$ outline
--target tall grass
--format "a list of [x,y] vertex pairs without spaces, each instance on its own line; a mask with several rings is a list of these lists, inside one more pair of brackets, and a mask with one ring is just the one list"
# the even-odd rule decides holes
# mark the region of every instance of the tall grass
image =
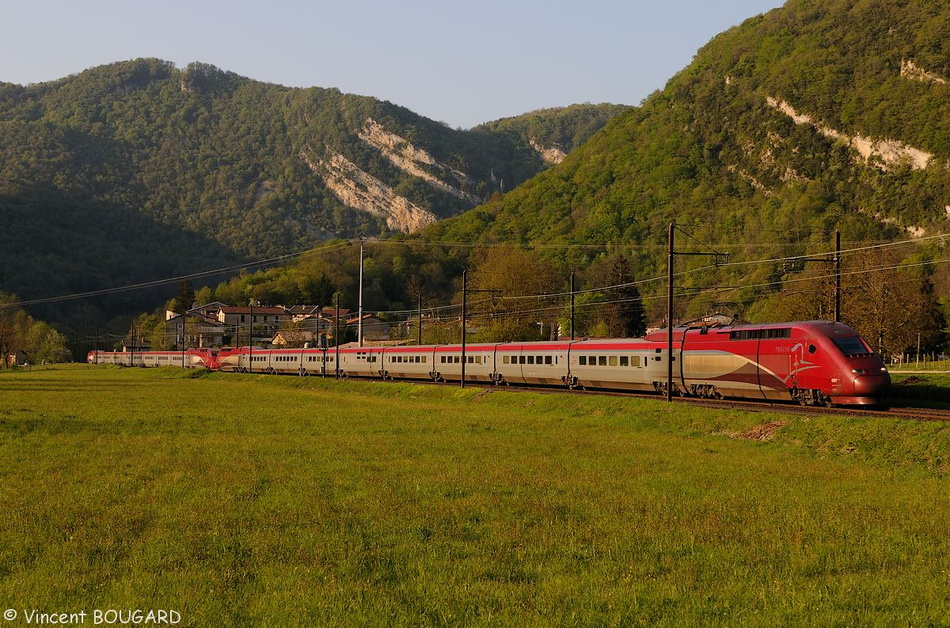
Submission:
[[181,371],[97,368],[0,373],[0,607],[62,612],[106,608],[176,608],[187,626],[370,625],[909,625],[950,623],[947,460],[950,432],[942,424],[698,410],[661,401],[259,376],[209,375],[194,377]]

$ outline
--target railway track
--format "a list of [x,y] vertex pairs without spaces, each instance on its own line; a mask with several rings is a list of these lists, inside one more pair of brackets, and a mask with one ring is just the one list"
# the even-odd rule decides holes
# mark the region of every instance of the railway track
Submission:
[[[819,415],[837,415],[859,417],[884,417],[920,421],[950,421],[950,409],[907,407],[903,406],[866,408],[856,407],[801,406],[790,402],[778,402],[731,399],[716,400],[687,397],[674,397],[673,403],[713,408],[760,412],[780,412],[784,414]],[[558,388],[527,386],[514,386],[501,388],[477,383],[467,383],[466,386],[479,387],[488,390],[527,391],[549,394],[565,394],[596,395],[658,400],[664,399],[656,394],[621,391],[597,390],[578,390],[568,391]],[[432,385],[447,385],[433,382]]]

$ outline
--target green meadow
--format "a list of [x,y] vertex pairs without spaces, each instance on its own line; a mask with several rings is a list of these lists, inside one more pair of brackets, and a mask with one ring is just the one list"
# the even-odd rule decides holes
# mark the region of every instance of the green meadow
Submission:
[[108,609],[175,610],[182,626],[313,626],[317,625],[666,626],[877,626],[950,624],[950,427],[943,423],[699,409],[647,399],[297,378],[77,366],[0,372],[0,611],[9,610],[0,626],[28,626],[27,613],[89,613]]

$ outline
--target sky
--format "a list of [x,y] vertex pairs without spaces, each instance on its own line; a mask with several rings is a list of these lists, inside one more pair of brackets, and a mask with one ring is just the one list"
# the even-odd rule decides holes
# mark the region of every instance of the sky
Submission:
[[342,91],[386,100],[457,129],[540,109],[587,102],[637,105],[690,63],[696,52],[717,34],[783,4],[780,0],[495,0],[339,0],[331,3],[325,0],[173,0],[149,2],[138,0],[0,0],[0,82],[27,84],[59,79],[99,65],[151,56],[173,62],[181,69],[195,60],[260,81],[295,87],[336,87]]

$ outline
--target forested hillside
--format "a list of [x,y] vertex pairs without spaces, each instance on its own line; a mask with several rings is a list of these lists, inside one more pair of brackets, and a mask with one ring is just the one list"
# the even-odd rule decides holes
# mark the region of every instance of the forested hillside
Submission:
[[[103,203],[106,209],[141,205],[152,229],[185,227],[207,242],[209,256],[219,247],[261,255],[338,233],[414,231],[413,235],[367,245],[366,307],[401,317],[421,296],[428,308],[459,300],[460,270],[469,269],[470,288],[501,291],[481,306],[486,337],[543,337],[564,322],[566,279],[575,270],[584,310],[579,333],[611,333],[621,305],[642,299],[650,322],[664,323],[668,227],[675,221],[678,253],[728,253],[730,258],[678,255],[675,318],[679,320],[723,310],[755,321],[832,317],[831,251],[836,230],[842,234],[842,319],[865,333],[882,353],[899,354],[921,339],[924,347],[942,344],[950,282],[944,241],[950,196],[950,6],[918,0],[790,0],[786,5],[721,34],[701,49],[692,63],[637,108],[582,107],[536,112],[461,132],[419,118],[397,106],[327,90],[289,90],[255,83],[203,65],[180,71],[155,60],[109,66],[54,85],[0,90],[9,118],[2,133],[44,150],[32,163],[4,158],[4,181],[16,183],[9,200],[50,189]],[[238,277],[202,294],[210,298],[292,303],[342,291],[346,307],[354,306],[357,249],[311,254],[291,267]],[[111,99],[143,98],[137,106],[116,110],[82,97],[82,87],[99,75],[112,76]],[[343,210],[345,204],[373,206],[370,191],[386,188],[374,198],[396,215]],[[104,156],[92,162],[75,158],[77,145]],[[33,172],[47,172],[36,189],[26,185]],[[139,150],[149,136],[158,138],[157,150]],[[171,122],[146,135],[152,119]]]
[[[617,118],[563,162],[502,197],[426,231],[429,239],[578,245],[570,250],[571,266],[582,267],[611,250],[623,250],[634,259],[638,278],[648,279],[665,275],[668,224],[676,221],[680,251],[730,252],[730,265],[684,275],[680,316],[698,315],[718,308],[719,301],[747,316],[830,316],[826,287],[800,282],[806,274],[828,275],[828,267],[780,259],[831,251],[835,229],[840,229],[845,248],[844,267],[866,265],[863,254],[914,272],[893,282],[920,287],[913,298],[892,286],[890,309],[904,310],[948,292],[942,240],[931,238],[946,231],[950,197],[950,5],[922,1],[790,0],[784,7],[753,18],[708,42],[691,64],[637,109]],[[866,329],[872,325],[856,315],[871,299],[853,287],[852,322]],[[876,242],[906,240],[921,243],[888,251],[857,250]],[[793,307],[775,294],[810,291],[813,302]],[[680,271],[711,265],[711,258],[677,259]],[[665,290],[665,280],[645,287],[656,295]],[[919,315],[939,331],[940,320]],[[868,275],[855,273],[852,283]]]
[[[546,167],[544,138],[520,131],[454,130],[387,102],[324,88],[294,89],[257,82],[205,64],[194,63],[182,70],[162,60],[142,59],[95,68],[55,82],[26,86],[0,83],[0,214],[7,238],[0,252],[0,290],[33,298],[126,284],[212,268],[230,261],[300,251],[328,238],[408,232],[475,206],[493,194],[514,187]],[[538,115],[559,115],[559,148],[571,150],[622,108],[589,106],[571,110],[566,116],[552,110]]]

